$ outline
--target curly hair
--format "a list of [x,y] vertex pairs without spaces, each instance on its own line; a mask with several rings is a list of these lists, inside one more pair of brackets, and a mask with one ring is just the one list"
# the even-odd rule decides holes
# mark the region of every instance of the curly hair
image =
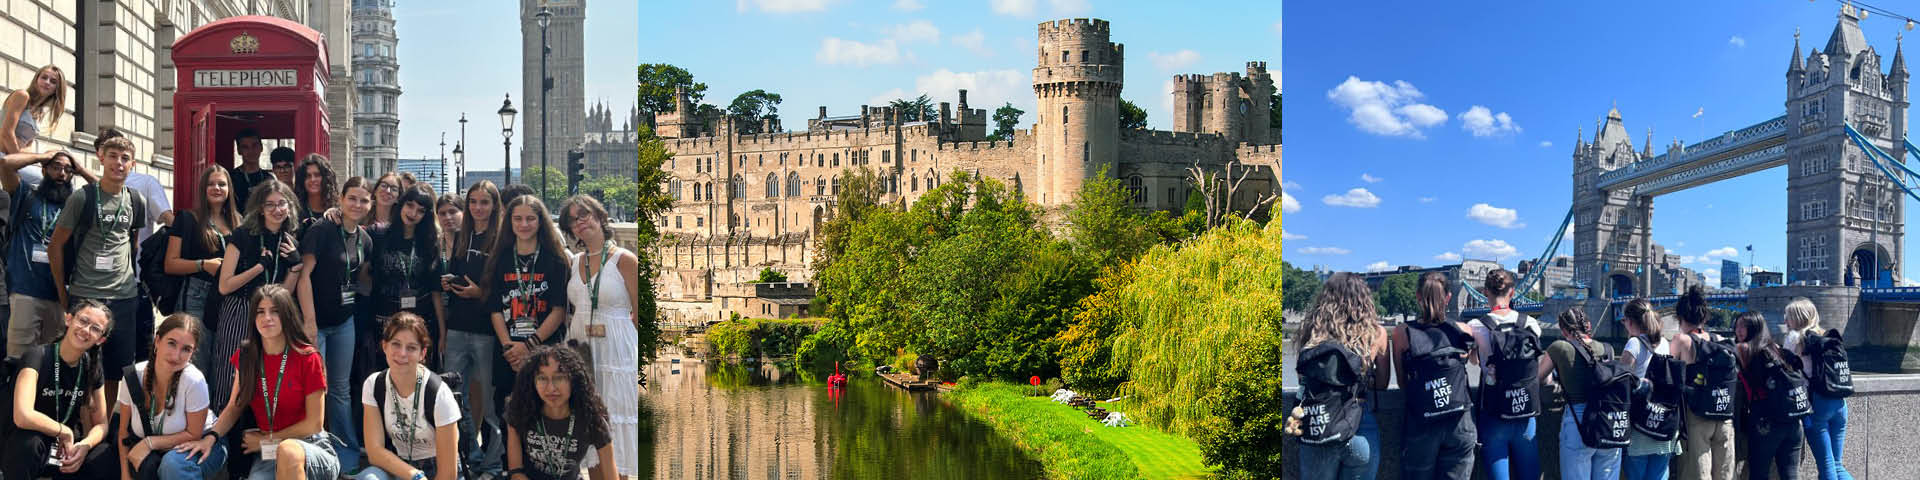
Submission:
[[[291,202],[297,199],[288,185],[270,178],[264,182],[253,187],[249,196],[241,227],[257,235],[263,235],[267,233],[264,209],[267,197],[276,193],[282,196],[283,201]],[[289,205],[289,213],[277,232],[283,235],[294,235],[298,239],[299,216],[292,210],[298,206]]]
[[294,172],[295,193],[299,200],[300,207],[303,211],[309,209],[310,201],[306,185],[309,175],[307,170],[311,167],[319,167],[321,182],[321,211],[337,206],[339,189],[337,176],[326,157],[315,153],[308,155],[297,168]]
[[531,351],[531,355],[517,377],[509,398],[506,414],[508,425],[523,433],[533,430],[541,417],[542,400],[536,389],[537,372],[546,365],[553,365],[570,377],[569,409],[575,417],[584,419],[585,430],[579,438],[587,440],[611,439],[611,431],[608,412],[599,394],[590,368],[581,357],[569,347],[555,346],[540,346]]
[[1345,346],[1362,357],[1364,368],[1371,368],[1372,360],[1381,340],[1381,329],[1375,304],[1370,290],[1360,277],[1348,272],[1339,272],[1327,279],[1295,338],[1297,347],[1303,350],[1309,346],[1331,341]]

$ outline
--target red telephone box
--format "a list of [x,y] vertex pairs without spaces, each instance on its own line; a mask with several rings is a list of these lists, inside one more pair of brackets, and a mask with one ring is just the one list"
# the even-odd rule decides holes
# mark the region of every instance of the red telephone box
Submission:
[[[199,174],[212,165],[235,166],[233,135],[245,128],[254,128],[265,139],[292,139],[297,159],[312,153],[329,154],[329,122],[326,111],[325,88],[330,76],[322,34],[296,22],[269,16],[243,16],[221,19],[198,28],[173,42],[172,57],[178,75],[174,97],[174,206],[188,209],[196,203]],[[263,152],[261,168],[270,168]]]

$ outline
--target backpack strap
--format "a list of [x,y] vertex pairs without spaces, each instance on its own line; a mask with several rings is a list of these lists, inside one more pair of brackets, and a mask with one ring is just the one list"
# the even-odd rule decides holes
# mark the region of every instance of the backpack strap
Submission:
[[382,430],[383,438],[389,446],[393,445],[387,426],[385,418],[385,406],[387,398],[388,370],[384,369],[375,374],[374,379],[374,399]]

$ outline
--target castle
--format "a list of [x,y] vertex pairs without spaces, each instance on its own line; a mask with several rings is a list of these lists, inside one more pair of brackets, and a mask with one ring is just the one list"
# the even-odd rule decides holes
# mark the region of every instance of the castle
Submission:
[[1218,174],[1237,162],[1234,175],[1253,169],[1229,205],[1244,212],[1277,188],[1281,156],[1278,129],[1269,127],[1274,83],[1265,62],[1247,62],[1245,72],[1176,76],[1172,93],[1174,131],[1122,130],[1118,119],[1125,49],[1112,41],[1107,20],[1073,19],[1040,23],[1033,82],[1038,111],[1031,126],[999,141],[988,139],[988,110],[971,108],[965,89],[958,92],[958,106],[942,101],[930,120],[906,122],[891,108],[861,106],[859,115],[829,116],[823,105],[804,131],[782,132],[776,119],[766,120],[762,134],[737,135],[721,120],[710,132],[683,91],[676,91],[675,112],[654,116],[655,130],[673,156],[665,167],[672,177],[666,188],[675,205],[660,218],[664,241],[656,246],[661,275],[658,292],[665,317],[723,319],[730,311],[753,317],[769,316],[746,308],[742,299],[716,294],[715,286],[754,281],[762,267],[780,271],[797,283],[810,279],[814,230],[831,216],[843,170],[865,166],[879,175],[888,200],[910,203],[959,171],[998,180],[1050,211],[1071,203],[1083,182],[1100,172],[1124,181],[1138,207],[1178,211],[1191,191],[1188,169],[1196,164]]

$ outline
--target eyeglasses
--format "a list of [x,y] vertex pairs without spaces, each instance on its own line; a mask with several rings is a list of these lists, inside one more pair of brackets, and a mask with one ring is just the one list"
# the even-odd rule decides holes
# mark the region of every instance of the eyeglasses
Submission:
[[82,320],[78,322],[82,328],[83,328],[94,335],[103,335],[106,331],[107,326],[103,323],[98,323]]
[[398,193],[400,189],[399,186],[391,183],[380,183],[377,188],[382,191],[385,191],[391,193]]
[[290,207],[290,202],[283,200],[278,201],[270,201],[262,203],[265,209],[285,209]]

